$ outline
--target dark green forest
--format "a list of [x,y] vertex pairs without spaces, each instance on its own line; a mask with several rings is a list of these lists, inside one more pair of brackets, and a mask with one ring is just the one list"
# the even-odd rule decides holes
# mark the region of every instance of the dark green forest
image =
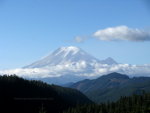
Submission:
[[102,103],[98,105],[99,104],[94,104],[88,105],[78,106],[74,108],[71,108],[64,112],[62,113],[150,113],[150,94],[147,94],[143,92],[143,94],[141,95],[135,95],[128,97],[122,97],[116,102],[102,104]]
[[77,105],[77,104],[81,105],[82,104],[93,103],[89,99],[80,92],[77,90],[69,88],[65,88],[55,85],[49,85],[41,81],[31,80],[26,80],[22,78],[18,77],[14,75],[10,76],[4,75],[5,76],[0,76],[0,113],[38,113],[43,109],[42,111],[46,110],[46,113],[59,113],[68,108],[68,107],[72,107]]
[[148,93],[143,90],[142,92],[134,94],[135,95],[121,97],[118,101],[114,102],[101,103],[99,104],[94,103],[79,91],[74,89],[61,87],[61,86],[47,84],[41,81],[31,80],[26,80],[15,75],[8,76],[6,75],[2,75],[4,76],[0,76],[0,113],[150,113],[150,93]]

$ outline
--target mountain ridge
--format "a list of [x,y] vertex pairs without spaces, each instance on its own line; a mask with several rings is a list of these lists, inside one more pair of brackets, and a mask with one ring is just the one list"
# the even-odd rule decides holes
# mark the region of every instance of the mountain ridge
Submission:
[[88,80],[88,79],[81,81],[75,83],[70,85],[71,88],[73,88],[77,89],[82,92],[92,100],[98,103],[103,102],[111,101],[115,101],[119,99],[122,96],[129,96],[135,93],[139,93],[143,91],[144,89],[146,92],[150,92],[150,77],[136,77],[130,78],[126,75],[117,73],[115,72],[116,73],[111,73],[107,75],[103,75],[103,76],[96,78],[98,79]]

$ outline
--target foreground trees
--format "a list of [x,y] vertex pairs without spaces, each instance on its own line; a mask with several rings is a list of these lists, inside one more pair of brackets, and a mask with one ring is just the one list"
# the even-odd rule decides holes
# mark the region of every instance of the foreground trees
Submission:
[[130,97],[121,97],[117,102],[109,103],[109,102],[106,104],[102,104],[96,105],[98,104],[88,105],[78,106],[74,108],[70,108],[66,111],[62,112],[65,113],[150,113],[150,94],[145,94],[143,91],[143,94],[139,95],[134,95]]
[[0,113],[39,113],[37,112],[44,113],[60,113],[64,110],[69,109],[67,108],[75,106],[78,104],[84,104],[93,103],[87,97],[77,90],[69,88],[65,88],[55,85],[49,85],[41,81],[30,80],[26,80],[17,76],[10,76],[4,75],[6,76],[0,76]]
[[150,93],[141,92],[136,95],[135,95],[128,97],[121,97],[118,101],[114,102],[110,102],[98,104],[95,104],[80,92],[76,90],[68,88],[64,88],[59,86],[53,85],[49,85],[40,81],[30,80],[31,81],[15,76],[0,76],[0,113],[13,113],[11,112],[18,113],[150,113]]

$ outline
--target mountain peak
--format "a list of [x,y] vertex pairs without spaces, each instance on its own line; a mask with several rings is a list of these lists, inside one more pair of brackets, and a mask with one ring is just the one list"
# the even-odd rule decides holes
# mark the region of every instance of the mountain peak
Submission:
[[71,54],[73,55],[79,52],[81,50],[77,47],[73,46],[69,46],[67,47],[62,47],[58,49],[58,53],[56,55],[63,52],[65,53],[64,57],[66,57],[69,53],[73,53]]
[[102,61],[102,62],[96,58],[89,54],[83,50],[77,47],[73,46],[70,46],[66,47],[61,47],[56,50],[46,57],[40,60],[35,62],[30,65],[29,65],[24,68],[51,68],[51,66],[58,66],[55,68],[60,68],[60,66],[62,66],[61,68],[70,69],[69,67],[73,67],[75,71],[80,69],[81,69],[81,67],[88,70],[88,72],[91,71],[93,71],[93,69],[95,65],[100,63],[103,64],[116,64],[116,63],[112,58],[108,58],[108,59]]
[[25,67],[26,68],[39,68],[43,67],[56,66],[64,65],[63,68],[66,66],[75,66],[75,68],[77,68],[81,66],[82,67],[86,67],[88,63],[89,64],[92,64],[96,62],[97,62],[98,64],[99,60],[87,53],[83,50],[77,47],[73,46],[69,46],[67,47],[61,47],[56,50],[53,52],[48,56],[36,62],[32,63],[32,64]]
[[118,73],[116,72],[112,72],[114,73],[111,73],[100,77],[111,78],[124,79],[129,79],[129,77],[127,75]]
[[69,46],[65,47],[60,47],[60,49],[62,49],[65,50],[63,49],[67,50],[76,51],[74,50],[79,50],[79,48],[75,46]]
[[104,63],[105,65],[105,63],[110,65],[113,64],[118,64],[113,58],[109,57],[104,60],[101,60],[101,63]]

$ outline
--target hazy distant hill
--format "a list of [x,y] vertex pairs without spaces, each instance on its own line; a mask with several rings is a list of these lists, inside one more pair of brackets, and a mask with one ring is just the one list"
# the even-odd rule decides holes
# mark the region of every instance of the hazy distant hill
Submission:
[[31,81],[25,80],[16,76],[0,76],[0,112],[3,113],[39,113],[40,109],[44,108],[46,112],[47,113],[59,113],[63,110],[68,108],[69,107],[74,106],[77,104],[85,104],[92,103],[89,99],[80,92],[74,89],[60,87],[60,86],[53,85],[49,85],[45,83],[38,81]]
[[70,87],[73,88],[77,89],[84,93],[86,95],[92,100],[98,103],[103,102],[111,101],[115,101],[119,99],[122,96],[128,96],[134,94],[134,93],[136,94],[140,93],[139,94],[144,90],[148,92],[150,92],[150,77],[138,77],[130,78],[126,75],[121,74],[117,73],[110,73],[112,74],[105,75],[93,80],[89,80],[87,79],[76,83],[71,85]]

